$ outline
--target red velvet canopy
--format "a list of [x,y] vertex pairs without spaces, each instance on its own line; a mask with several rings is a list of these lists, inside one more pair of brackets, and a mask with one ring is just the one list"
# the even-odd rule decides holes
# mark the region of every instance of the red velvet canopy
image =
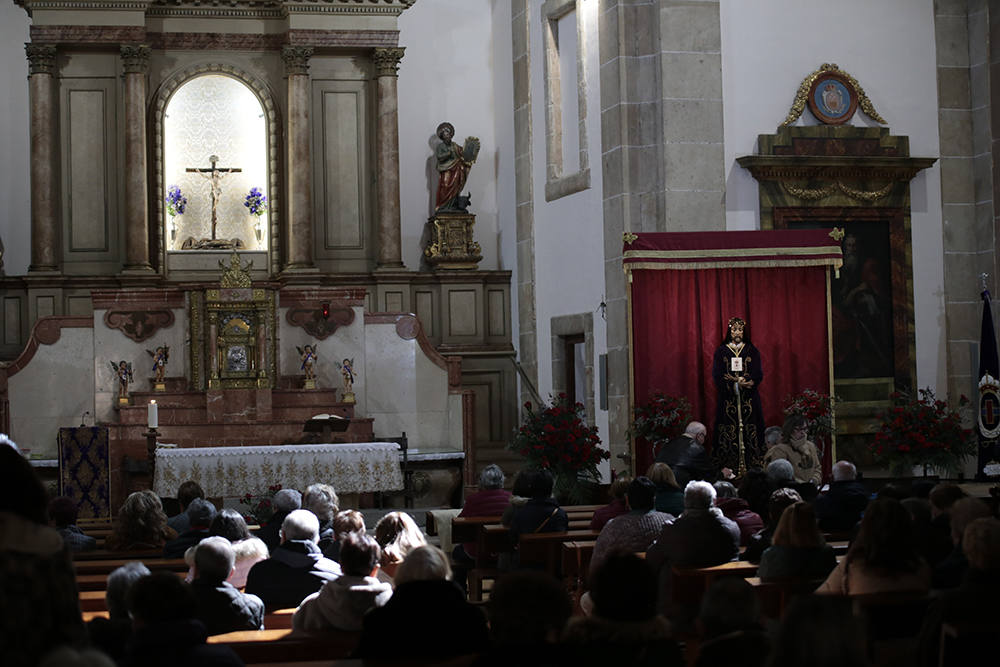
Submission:
[[[716,391],[711,375],[713,352],[725,338],[728,319],[737,315],[747,320],[747,335],[759,350],[764,376],[759,388],[766,425],[783,423],[783,398],[810,389],[832,395],[831,342],[829,331],[829,267],[838,268],[842,265],[840,241],[831,237],[828,230],[786,230],[774,231],[678,233],[653,233],[626,235],[622,261],[629,280],[630,366],[633,405],[643,405],[655,391],[689,398],[695,418],[707,424],[710,444],[716,405]],[[634,456],[636,474],[643,474],[654,458],[648,443],[638,442]],[[832,453],[828,447],[824,457],[824,472],[829,471]]]

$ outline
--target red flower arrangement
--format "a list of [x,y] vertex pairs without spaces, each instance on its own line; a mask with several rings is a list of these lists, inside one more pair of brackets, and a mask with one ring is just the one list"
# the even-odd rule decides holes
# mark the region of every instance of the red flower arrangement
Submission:
[[255,496],[248,492],[238,501],[242,505],[247,505],[249,509],[244,513],[244,517],[248,524],[264,525],[269,521],[274,514],[273,504],[272,500],[275,494],[282,489],[282,484],[276,484],[268,487],[266,493],[260,496]]
[[627,432],[628,437],[640,438],[657,447],[680,435],[692,418],[690,402],[685,398],[667,395],[661,392],[654,392],[646,404],[635,407],[633,411],[633,420]]
[[[893,474],[907,473],[915,466],[933,467],[951,473],[957,472],[965,458],[975,452],[975,443],[972,430],[963,428],[959,411],[950,410],[946,402],[937,399],[931,388],[919,389],[918,398],[899,392],[891,394],[894,405],[881,414],[881,426],[869,447],[876,461],[887,464]],[[960,399],[959,407],[964,407],[970,402],[963,394]]]
[[800,415],[807,420],[808,435],[814,440],[824,440],[832,433],[832,425],[833,407],[836,399],[826,394],[818,392],[812,389],[807,389],[798,394],[786,396],[783,401],[784,405],[783,412],[786,416]]
[[597,469],[600,462],[610,458],[610,453],[599,446],[601,442],[596,427],[588,426],[584,419],[584,406],[580,403],[570,403],[565,393],[559,395],[550,406],[541,407],[536,413],[530,402],[524,403],[525,415],[523,423],[515,432],[508,447],[527,459],[530,465],[551,470],[556,480],[557,494],[564,492],[572,497],[581,478],[596,482],[601,478]]

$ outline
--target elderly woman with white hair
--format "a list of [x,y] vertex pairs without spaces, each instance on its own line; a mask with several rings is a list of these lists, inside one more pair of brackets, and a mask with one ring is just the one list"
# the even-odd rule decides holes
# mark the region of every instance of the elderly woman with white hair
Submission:
[[[511,503],[512,494],[504,488],[505,476],[501,468],[495,464],[490,464],[484,468],[480,475],[479,482],[479,491],[468,496],[458,517],[487,517],[492,516],[501,517]],[[478,554],[476,542],[467,542],[455,546],[452,555],[455,562],[459,566],[456,578],[462,586],[469,569],[474,566]]]

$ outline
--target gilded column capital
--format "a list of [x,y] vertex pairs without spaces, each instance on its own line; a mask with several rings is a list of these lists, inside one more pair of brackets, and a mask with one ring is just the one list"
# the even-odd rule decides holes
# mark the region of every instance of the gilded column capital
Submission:
[[295,74],[304,75],[308,74],[308,61],[312,57],[314,50],[312,47],[304,46],[284,46],[281,53],[281,57],[285,67],[286,76]]
[[376,76],[397,76],[397,71],[405,50],[405,47],[392,47],[390,48],[375,48],[373,56],[376,72]]
[[135,73],[144,74],[148,72],[151,49],[148,45],[137,44],[133,45],[121,45],[120,52],[122,61],[123,73]]
[[29,76],[37,74],[53,74],[55,70],[56,47],[51,45],[39,45],[27,43],[25,45],[26,56],[29,62]]

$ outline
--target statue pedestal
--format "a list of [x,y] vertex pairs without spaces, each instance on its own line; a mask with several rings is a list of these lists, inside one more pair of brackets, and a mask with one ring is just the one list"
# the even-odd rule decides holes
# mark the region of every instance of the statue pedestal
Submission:
[[305,379],[303,383],[303,389],[307,390],[311,390],[316,389],[316,383],[315,379]]
[[158,392],[162,392],[166,391],[166,386],[165,382],[161,381],[155,381],[155,379],[152,383],[153,391]]
[[352,405],[356,403],[355,395],[353,391],[343,392],[341,402],[347,404],[352,404]]
[[474,240],[473,231],[476,215],[456,210],[455,212],[438,212],[427,221],[430,226],[430,235],[424,253],[427,263],[435,269],[448,270],[475,270],[482,258],[480,245]]

